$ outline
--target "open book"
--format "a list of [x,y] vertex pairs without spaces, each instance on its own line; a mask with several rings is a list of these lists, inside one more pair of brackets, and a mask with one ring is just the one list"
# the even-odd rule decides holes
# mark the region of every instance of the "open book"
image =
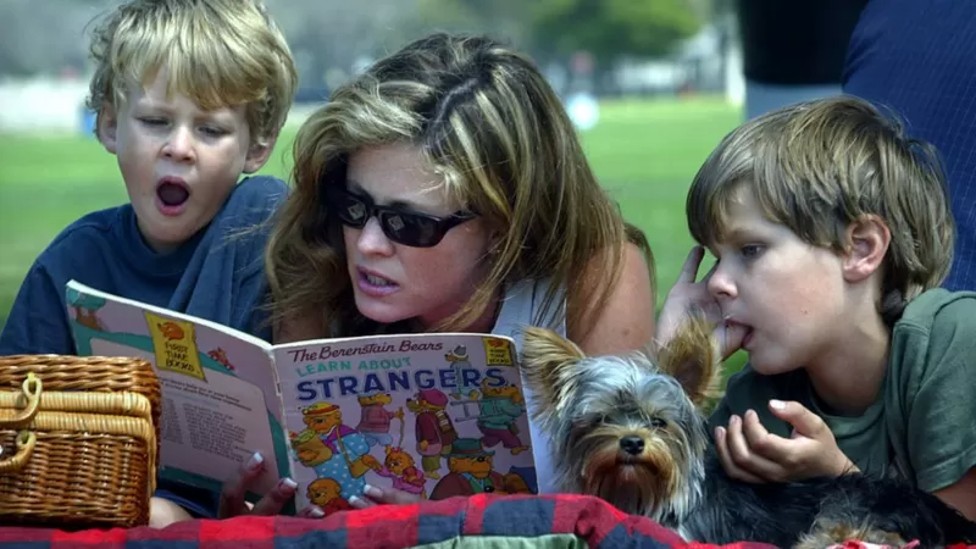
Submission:
[[537,493],[529,429],[514,343],[510,338],[487,334],[415,334],[319,340],[277,345],[209,321],[101,292],[71,280],[66,289],[69,320],[79,355],[137,356],[151,361],[162,384],[161,476],[215,490],[257,450],[266,459],[266,473],[252,489],[258,496],[268,491],[282,477],[289,476],[299,483],[297,509],[314,502],[328,512],[348,508],[349,497],[362,494],[365,485],[393,487],[431,499],[485,492],[508,493]]

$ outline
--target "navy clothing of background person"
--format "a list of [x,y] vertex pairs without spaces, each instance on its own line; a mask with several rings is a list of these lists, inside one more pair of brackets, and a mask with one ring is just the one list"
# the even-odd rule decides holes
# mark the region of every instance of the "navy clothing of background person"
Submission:
[[950,289],[976,289],[976,151],[976,3],[972,0],[871,0],[862,13],[849,45],[842,90],[891,109],[905,120],[910,135],[933,143],[939,150],[944,161],[951,204],[957,227],[957,241],[953,266],[944,286]]

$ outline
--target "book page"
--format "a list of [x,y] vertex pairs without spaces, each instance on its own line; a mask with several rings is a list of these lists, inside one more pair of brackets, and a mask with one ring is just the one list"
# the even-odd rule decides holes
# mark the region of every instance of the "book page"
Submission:
[[162,389],[160,457],[161,474],[165,477],[216,490],[256,451],[261,452],[267,462],[266,472],[251,489],[261,495],[273,487],[281,476],[288,475],[287,448],[282,427],[283,416],[277,389],[277,382],[268,352],[269,345],[254,338],[242,338],[217,324],[97,292],[80,285],[69,285],[69,319],[80,355],[125,356],[144,358],[153,365]]
[[274,348],[285,407],[285,423],[291,442],[293,478],[299,483],[298,509],[314,502],[328,513],[347,508],[350,496],[361,495],[365,485],[399,489],[430,500],[477,493],[537,493],[528,421],[512,339],[474,334],[422,334],[405,336],[383,336],[291,344]]

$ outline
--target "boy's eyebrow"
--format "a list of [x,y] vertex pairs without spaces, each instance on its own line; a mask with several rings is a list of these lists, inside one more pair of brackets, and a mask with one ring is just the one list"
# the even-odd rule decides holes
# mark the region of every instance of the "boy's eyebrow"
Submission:
[[757,231],[739,226],[727,227],[722,232],[722,241],[746,240],[756,238],[758,237]]

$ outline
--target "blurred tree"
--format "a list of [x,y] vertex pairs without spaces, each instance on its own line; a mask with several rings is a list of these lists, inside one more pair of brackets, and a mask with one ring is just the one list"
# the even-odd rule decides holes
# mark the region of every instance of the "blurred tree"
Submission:
[[419,34],[422,29],[428,32],[440,30],[486,34],[504,42],[521,47],[530,46],[524,43],[527,33],[532,32],[526,20],[533,1],[517,0],[419,0],[418,8],[414,15],[415,34]]
[[537,49],[553,55],[566,55],[576,51],[585,50],[595,57],[598,70],[607,70],[619,57],[653,57],[667,54],[678,41],[691,35],[699,28],[700,20],[693,5],[687,0],[537,0],[532,3],[532,35]]
[[[712,0],[420,0],[416,17],[423,27],[480,32],[485,32],[528,52],[543,65],[571,63],[570,59],[578,52],[587,52],[588,56],[577,56],[578,60],[588,58],[593,60],[592,75],[599,84],[619,59],[626,57],[653,57],[668,54],[678,41],[691,35],[698,30],[701,21],[712,15]],[[580,66],[589,65],[588,61],[582,61]]]
[[299,99],[316,101],[324,98],[324,94],[347,79],[362,64],[400,47],[411,29],[405,22],[415,10],[417,0],[358,0],[354,2],[343,0],[264,0],[270,12],[284,32],[294,55],[300,75]]

